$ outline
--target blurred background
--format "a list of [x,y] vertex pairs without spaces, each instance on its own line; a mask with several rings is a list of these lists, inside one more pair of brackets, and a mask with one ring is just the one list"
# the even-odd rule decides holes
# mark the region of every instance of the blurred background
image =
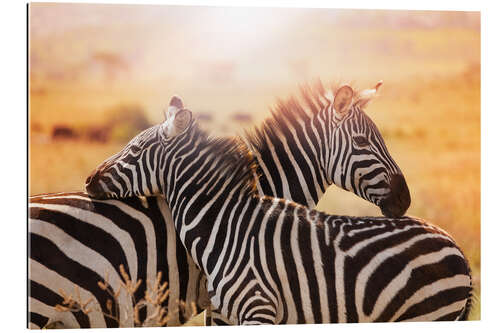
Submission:
[[[172,94],[179,94],[208,130],[221,135],[239,134],[263,120],[277,100],[298,93],[297,86],[318,78],[327,83],[332,81],[349,82],[361,89],[371,87],[379,80],[384,80],[379,97],[365,109],[382,132],[390,152],[404,173],[411,192],[412,202],[408,214],[426,219],[448,231],[463,249],[471,264],[476,293],[471,319],[480,319],[480,12],[245,8],[142,5],[62,4],[30,3],[29,8],[29,195],[52,192],[83,190],[84,180],[96,165],[115,152],[142,129],[163,120],[163,111]],[[331,187],[318,205],[318,209],[331,213],[350,215],[380,215],[378,208],[348,192]]]

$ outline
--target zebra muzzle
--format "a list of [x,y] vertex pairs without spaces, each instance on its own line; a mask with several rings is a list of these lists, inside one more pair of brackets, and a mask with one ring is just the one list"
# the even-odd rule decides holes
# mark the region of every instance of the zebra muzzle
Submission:
[[107,197],[102,187],[99,183],[99,179],[100,178],[96,177],[96,172],[94,171],[86,180],[85,185],[85,189],[89,196],[96,199],[103,199]]
[[391,176],[390,183],[390,192],[389,196],[385,199],[381,201],[380,206],[383,215],[387,217],[394,218],[400,217],[404,215],[409,207],[411,202],[411,199],[408,187],[404,178],[401,174],[396,174]]

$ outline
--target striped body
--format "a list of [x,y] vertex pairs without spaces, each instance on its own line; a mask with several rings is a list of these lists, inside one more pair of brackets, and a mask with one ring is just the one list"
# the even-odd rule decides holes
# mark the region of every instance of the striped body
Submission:
[[[101,164],[87,180],[87,190],[91,196],[102,198],[160,194],[166,196],[180,238],[195,262],[207,276],[209,294],[213,306],[233,324],[331,322],[417,319],[421,320],[455,319],[467,312],[471,283],[467,262],[453,241],[437,229],[411,218],[355,218],[326,215],[282,199],[259,196],[256,190],[254,156],[235,140],[208,137],[190,121],[188,110],[175,108],[170,110],[165,123],[148,129],[136,137],[121,151]],[[348,157],[363,166],[350,177],[341,177],[347,168],[330,174],[360,196],[379,204],[385,215],[397,215],[406,202],[387,208],[387,198],[394,198],[395,188],[391,179],[384,178],[383,171],[390,175],[390,165],[383,170],[371,167],[376,161],[367,163]],[[399,233],[396,228],[416,225],[425,236]],[[409,239],[417,246],[407,253],[397,246]],[[355,140],[361,150],[369,150],[373,156],[382,156],[361,140]],[[358,227],[372,230],[358,231],[360,239],[349,232],[344,236],[346,229]],[[391,271],[382,259],[398,261],[398,268]],[[339,144],[344,131],[338,130],[333,135]],[[352,248],[344,246],[348,239],[357,239]],[[352,154],[355,149],[348,145],[343,154]],[[453,294],[454,304],[448,303],[450,297],[439,292]],[[345,158],[337,155],[330,167]],[[431,247],[427,257],[417,254],[427,252],[426,245]],[[353,108],[352,117],[359,115],[360,110]],[[350,126],[361,128],[363,124],[358,122]],[[361,256],[351,263],[358,250]],[[376,235],[382,230],[387,232],[381,236]],[[381,269],[375,264],[382,260]],[[364,168],[365,174],[356,173]],[[398,193],[399,200],[406,199]],[[436,267],[426,269],[434,263]],[[370,307],[374,301],[374,312]],[[401,189],[399,179],[397,189]]]
[[[450,236],[437,228],[413,218],[390,219],[365,217],[361,218],[327,215],[280,199],[262,197],[235,200],[220,211],[220,216],[229,216],[234,210],[240,218],[216,220],[213,226],[207,226],[201,217],[197,226],[193,226],[199,219],[185,221],[178,229],[196,262],[202,267],[208,278],[208,289],[213,306],[234,324],[249,324],[320,323],[425,320],[454,320],[464,315],[471,288],[470,272],[465,258]],[[189,211],[178,211],[174,216],[190,215]],[[210,228],[205,237],[200,235],[200,229]],[[221,199],[214,206],[219,207],[228,199]]]

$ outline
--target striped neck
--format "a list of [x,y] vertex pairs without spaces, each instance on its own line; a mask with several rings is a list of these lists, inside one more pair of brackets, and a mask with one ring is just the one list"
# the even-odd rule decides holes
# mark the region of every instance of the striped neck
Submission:
[[[181,226],[177,224],[182,222],[188,224],[202,215],[197,208],[204,207],[209,207],[215,198],[250,197],[257,194],[254,174],[256,167],[255,160],[252,154],[238,138],[216,138],[208,137],[202,130],[196,129],[193,134],[176,144],[175,151],[164,157],[162,169],[164,173],[163,192],[172,211],[178,230]],[[176,215],[182,214],[182,218],[175,219]],[[194,210],[189,209],[194,206]]]
[[277,131],[264,133],[262,139],[266,144],[258,146],[250,144],[250,148],[254,155],[258,165],[257,170],[257,189],[260,195],[265,195],[289,199],[310,208],[314,208],[328,187],[324,170],[320,164],[320,153],[317,149],[317,141],[310,140],[304,132],[305,124],[301,124],[298,128],[290,128],[287,134]]
[[332,183],[326,169],[330,152],[329,149],[330,137],[335,119],[332,119],[331,102],[324,97],[325,93],[321,85],[312,89],[305,85],[302,89],[301,99],[291,98],[286,101],[280,101],[272,112],[270,117],[245,135],[244,139],[258,162],[258,173],[260,177],[257,182],[257,187],[259,194],[289,199],[310,208],[314,208],[328,187]]

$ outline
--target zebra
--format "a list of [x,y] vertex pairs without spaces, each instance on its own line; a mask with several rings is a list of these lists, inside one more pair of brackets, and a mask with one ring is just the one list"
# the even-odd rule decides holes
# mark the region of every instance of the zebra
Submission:
[[[171,102],[165,121],[142,132],[128,143],[123,150],[112,156],[97,167],[88,179],[86,189],[90,196],[100,199],[135,196],[163,195],[168,202],[179,237],[196,264],[207,275],[207,288],[212,306],[232,324],[263,324],[314,323],[460,319],[466,316],[472,287],[469,265],[461,250],[446,232],[424,221],[409,217],[350,217],[325,214],[284,199],[259,195],[256,189],[255,169],[257,165],[251,152],[237,139],[212,137],[197,127],[190,110],[179,107],[175,96]],[[353,105],[353,90],[348,86],[343,86],[336,91],[332,106],[337,117],[333,126],[346,121],[352,130],[366,128],[353,123],[362,110]],[[384,206],[383,196],[377,187],[371,191],[357,191],[358,195],[371,199]],[[358,179],[350,184],[359,186],[364,183]],[[381,208],[389,216],[395,212]],[[343,135],[333,135],[339,141]]]
[[[307,118],[323,109],[329,113],[333,112],[329,104],[323,85],[318,81],[314,90],[305,85],[302,89],[302,101],[292,98],[285,102],[280,102],[270,118],[262,125],[242,138],[255,154],[262,175],[258,180],[259,193],[284,197],[313,208],[333,178],[334,171],[328,176],[324,171],[328,167],[319,164],[318,149],[328,144],[317,140],[316,133],[323,131],[322,122]],[[144,209],[142,201],[129,199],[114,201],[98,202],[89,198],[83,193],[65,193],[56,195],[42,195],[30,199],[30,224],[36,226],[43,222],[53,224],[55,220],[80,223],[82,228],[97,221],[119,224],[114,220],[119,216],[120,220],[132,225],[136,224],[145,230],[141,225],[153,225],[154,234],[149,236],[157,240],[171,235],[170,228],[174,225],[165,218],[170,216],[170,212],[164,203],[148,198]],[[142,271],[160,270],[170,273],[165,275],[170,287],[187,303],[195,302],[199,312],[207,300],[194,300],[183,295],[193,295],[186,289],[197,290],[194,295],[204,295],[204,285],[193,288],[197,281],[203,284],[204,280],[199,277],[199,271],[191,264],[190,257],[183,251],[183,247],[179,241],[172,256],[170,251],[166,255],[159,246],[156,256],[158,263],[155,269],[142,267]],[[41,327],[51,318],[59,318],[69,327],[95,327],[108,326],[112,327],[117,324],[107,318],[90,318],[80,313],[81,323],[74,320],[60,318],[63,314],[55,312],[52,307],[62,301],[57,294],[58,288],[47,288],[48,282],[31,282],[31,288],[36,288],[30,297],[30,305],[37,304],[37,308],[30,306],[30,317],[34,327]],[[42,279],[50,273],[43,271],[44,260],[39,258],[30,258],[30,265],[38,265],[38,270],[31,270],[30,280]],[[393,191],[403,193],[399,196],[408,199],[399,209],[405,211],[409,203],[409,194],[404,177],[400,175],[399,187],[393,185]],[[361,92],[357,102],[359,107],[363,107],[373,96],[380,84],[372,89]],[[143,263],[149,263],[147,252],[136,247],[138,268]],[[177,325],[186,321],[183,317],[172,316],[171,325]],[[148,244],[146,232],[132,234],[134,241],[142,234],[146,235],[138,240]],[[45,237],[46,242],[54,243],[58,239],[51,234],[35,236]],[[219,324],[225,323],[214,311],[214,321]],[[169,312],[180,313],[175,304],[169,307]],[[37,242],[31,241],[31,249],[41,248]],[[117,271],[117,262],[106,270]],[[60,276],[54,276],[51,281],[65,280]],[[143,294],[144,283],[136,293]],[[178,266],[178,262],[190,264],[183,267]],[[144,281],[147,277],[143,274],[138,277]],[[58,272],[58,267],[53,265],[52,270]],[[101,253],[106,254],[106,249],[100,249]],[[177,99],[177,104],[182,106],[182,102]],[[168,279],[168,275],[174,275],[173,279]],[[98,270],[94,269],[95,274],[101,274]],[[95,276],[92,287],[96,286]],[[383,151],[387,151],[382,141]],[[63,249],[64,243],[58,245]],[[182,285],[181,281],[189,281]],[[300,104],[306,104],[306,109]],[[58,287],[63,282],[57,282]]]

